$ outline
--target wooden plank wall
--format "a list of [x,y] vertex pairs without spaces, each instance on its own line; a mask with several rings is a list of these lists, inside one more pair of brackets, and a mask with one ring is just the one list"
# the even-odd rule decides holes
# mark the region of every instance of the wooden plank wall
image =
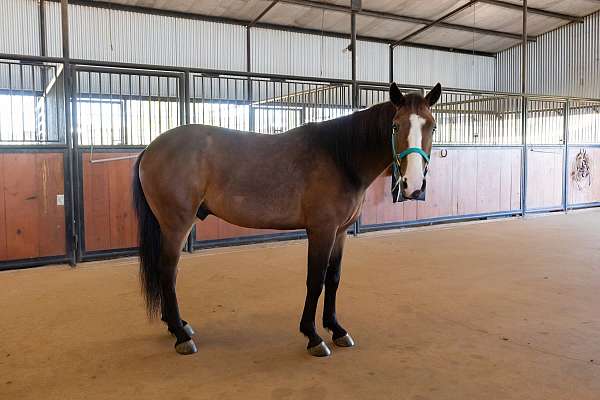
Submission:
[[391,177],[380,176],[368,190],[362,215],[362,224],[367,225],[420,220],[433,218],[517,210],[519,206],[521,148],[447,148],[447,157],[441,157],[441,148],[436,147],[432,152],[432,159],[427,181],[426,201],[422,202],[409,201],[393,204],[390,189]]
[[[90,163],[90,153],[83,153],[82,160],[83,192],[85,251],[96,251],[137,247],[137,225],[132,200],[132,174],[135,158],[97,163]],[[92,154],[94,160],[135,155],[139,152],[100,152],[96,151]]]
[[[137,247],[137,226],[131,198],[132,194],[131,187],[133,165],[136,159],[132,159],[95,163],[90,163],[90,153],[83,153],[83,195],[85,243],[85,251],[95,251]],[[213,240],[282,232],[274,230],[262,230],[243,228],[228,223],[213,216],[209,216],[206,220],[197,223],[196,240]],[[135,152],[101,152],[95,151],[93,155],[94,160],[127,156],[139,154]]]
[[537,209],[556,207],[561,207],[563,198],[562,193],[563,167],[564,151],[562,147],[531,147],[527,153],[527,162],[528,166],[527,171],[527,210]]
[[[568,165],[569,181],[568,192],[569,204],[572,205],[600,202],[600,148],[596,147],[574,146],[569,148],[568,157]],[[585,149],[590,159],[591,179],[591,186],[584,185],[580,190],[571,175],[574,170],[575,158],[580,149]]]
[[64,205],[57,205],[57,195],[64,195],[64,153],[38,152],[33,153],[16,152],[14,153],[0,153],[0,261],[35,258],[40,257],[66,255],[65,214]]

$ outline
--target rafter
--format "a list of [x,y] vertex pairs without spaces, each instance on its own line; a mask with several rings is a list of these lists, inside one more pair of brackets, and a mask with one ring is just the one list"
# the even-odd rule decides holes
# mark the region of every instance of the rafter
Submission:
[[[527,7],[528,14],[534,14],[541,15],[558,19],[566,20],[572,22],[583,23],[584,19],[583,17],[554,12],[536,8]],[[513,9],[521,11],[524,7],[522,5],[508,2],[500,0],[479,0],[479,2],[489,4],[494,6],[506,8]]]
[[391,46],[393,48],[426,31],[427,30],[449,18],[463,11],[464,10],[473,6],[477,3],[477,0],[473,0],[447,13],[441,17],[436,20],[413,32],[394,42]]
[[[372,10],[364,9],[356,12],[357,15],[373,17],[374,18],[385,19],[423,25],[427,25],[433,22],[432,20]],[[437,26],[443,28],[462,31],[479,33],[479,34],[503,37],[517,40],[521,40],[521,35],[513,33],[499,31],[476,27],[442,22],[437,24]],[[335,4],[325,3],[313,0],[280,0],[281,3],[292,4],[313,8],[323,9],[338,12],[352,14],[352,8]],[[528,41],[536,41],[535,37],[528,37]]]
[[280,0],[273,0],[256,18],[246,25],[249,28],[253,26],[257,23],[258,23],[260,19],[270,11],[279,1]]

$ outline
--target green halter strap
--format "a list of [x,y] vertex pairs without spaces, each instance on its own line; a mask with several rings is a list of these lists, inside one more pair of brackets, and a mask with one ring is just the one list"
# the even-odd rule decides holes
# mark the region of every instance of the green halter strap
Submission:
[[[392,150],[393,154],[392,175],[392,194],[394,198],[394,202],[402,201],[401,200],[402,197],[400,187],[400,166],[401,160],[407,156],[412,153],[416,153],[420,155],[425,161],[428,166],[430,159],[429,155],[425,151],[418,147],[410,147],[403,151],[398,154],[396,147],[395,139],[394,136],[398,133],[394,132],[392,134]],[[427,171],[427,165],[425,171],[425,175]]]
[[417,153],[421,155],[425,160],[428,164],[430,160],[429,157],[425,151],[420,148],[416,147],[412,147],[405,150],[396,156],[399,162],[402,158],[403,158],[412,153]]
[[430,157],[425,151],[420,148],[416,147],[412,147],[408,148],[400,153],[397,152],[396,145],[394,137],[397,133],[392,133],[392,146],[393,156],[395,163],[400,163],[401,160],[407,156],[412,153],[416,153],[422,156],[424,160],[428,163],[430,162]]

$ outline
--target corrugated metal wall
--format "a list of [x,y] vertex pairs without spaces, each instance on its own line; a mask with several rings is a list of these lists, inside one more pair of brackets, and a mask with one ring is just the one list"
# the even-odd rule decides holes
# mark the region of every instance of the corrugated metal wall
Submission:
[[62,57],[61,25],[61,16],[60,3],[56,2],[45,2],[46,26],[46,46],[47,56],[56,57]]
[[5,53],[9,53],[31,55],[40,55],[39,34],[39,19],[38,2],[35,0],[0,0],[0,14],[1,18],[0,27],[0,52]]
[[447,87],[482,90],[494,90],[495,57],[489,57],[411,47],[399,47],[395,48],[394,55],[394,81],[403,84],[416,84],[432,86],[438,82]]
[[[528,89],[529,93],[600,98],[600,12],[587,17],[583,24],[570,24],[561,28],[538,37],[537,42],[528,44]],[[520,75],[521,47],[517,46],[499,53],[497,58],[496,77],[496,90],[516,92],[520,91]]]
[[[351,79],[351,52],[346,50],[350,43],[349,39],[329,37],[320,35],[265,29],[252,29],[251,36],[251,59],[253,72],[342,79]],[[363,81],[387,82],[388,69],[388,48],[386,44],[363,41],[357,41],[357,79]]]
[[344,50],[350,43],[346,39],[284,31],[278,31],[267,29],[252,29],[251,34],[251,67],[253,72],[344,79],[351,79],[351,53]]
[[385,82],[389,82],[389,45],[381,43],[368,42],[362,41],[357,41],[357,80],[362,81]]
[[[95,60],[182,66],[230,70],[245,70],[245,28],[237,25],[138,13],[77,5],[70,5],[69,12],[71,57]],[[49,28],[47,32],[49,55],[60,56],[60,15],[58,3],[48,3],[47,19]]]
[[[138,13],[79,5],[70,5],[70,27],[71,57],[107,61],[186,66],[242,71],[246,69],[245,27],[235,25]],[[258,72],[328,78],[351,79],[351,53],[346,50],[350,40],[317,35],[253,28],[251,37],[252,53],[252,70]],[[494,58],[490,58],[422,49],[400,47],[395,50],[395,78],[397,82],[431,85],[440,80],[446,86],[483,89],[493,89]],[[39,55],[38,6],[37,0],[2,0],[0,10],[8,22],[0,26],[0,52]],[[388,82],[389,53],[387,44],[357,41],[357,79],[363,81]],[[46,1],[47,37],[47,55],[61,56],[61,44],[60,3]]]

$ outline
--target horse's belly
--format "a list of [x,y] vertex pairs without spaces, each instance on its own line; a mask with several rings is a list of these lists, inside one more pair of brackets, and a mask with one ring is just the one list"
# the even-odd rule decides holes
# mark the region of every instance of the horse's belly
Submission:
[[297,196],[287,196],[282,193],[267,192],[262,195],[253,195],[238,193],[224,194],[212,199],[208,195],[205,201],[207,207],[212,214],[226,221],[236,225],[250,228],[263,229],[279,229],[283,230],[294,229],[299,229],[304,227],[300,203],[297,199],[296,201]]

